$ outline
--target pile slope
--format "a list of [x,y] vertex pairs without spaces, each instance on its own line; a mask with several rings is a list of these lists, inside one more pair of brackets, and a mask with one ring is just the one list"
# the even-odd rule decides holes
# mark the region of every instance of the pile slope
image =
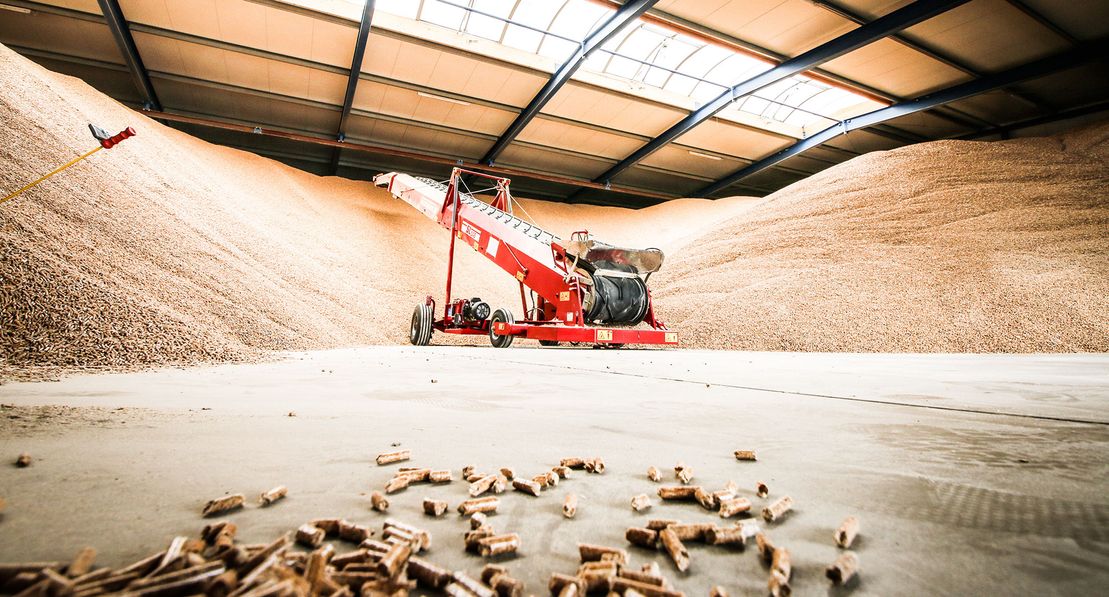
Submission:
[[[101,153],[0,207],[0,377],[35,366],[124,367],[249,359],[274,351],[406,342],[410,311],[427,293],[441,295],[448,235],[431,221],[369,183],[315,176],[249,153],[207,143],[143,117],[72,78],[49,72],[0,45],[0,189],[13,189],[94,146],[86,122],[114,130],[133,125],[139,135]],[[530,218],[559,235],[587,228],[611,243],[664,249],[668,264],[651,280],[660,313],[691,347],[788,350],[929,351],[1109,351],[1109,214],[1106,157],[1108,126],[1056,138],[989,143],[936,142],[860,157],[762,199],[682,200],[639,210],[521,201]],[[510,278],[477,255],[462,250],[458,291],[518,310],[518,292]],[[485,340],[436,337],[435,343]]]
[[938,352],[1060,352],[1109,350],[1109,122],[1054,137],[991,142],[939,141],[866,154],[789,186],[694,242],[659,275],[656,295],[673,324],[696,346],[750,350]]
[[[25,372],[28,366],[115,367],[248,359],[273,350],[299,350],[406,341],[412,307],[429,293],[442,294],[449,234],[413,209],[368,183],[313,175],[249,153],[213,145],[157,123],[95,91],[80,80],[50,72],[0,45],[0,189],[12,190],[95,146],[85,124],[95,123],[113,132],[132,125],[139,134],[109,151],[101,152],[0,207],[0,368],[7,364],[9,375]],[[563,233],[595,226],[629,241],[637,237],[636,229],[653,227],[651,214],[673,211],[667,206],[639,211],[525,201],[525,207],[552,230]],[[519,310],[518,289],[511,278],[472,252],[461,251],[456,291]],[[667,250],[682,236],[696,234],[698,217],[707,226],[746,207],[748,199],[727,202],[687,201],[686,227],[651,233],[652,243]],[[488,342],[479,337],[460,340],[475,343]],[[438,335],[436,342],[461,341]]]

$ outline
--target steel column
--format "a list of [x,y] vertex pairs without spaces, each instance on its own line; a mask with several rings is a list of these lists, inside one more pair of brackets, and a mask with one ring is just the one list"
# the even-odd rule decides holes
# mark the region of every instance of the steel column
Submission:
[[144,99],[144,108],[150,110],[161,111],[162,107],[135,44],[128,25],[117,0],[98,0],[99,5],[125,62],[131,74],[137,89]]
[[1063,71],[1106,56],[1109,51],[1109,37],[1059,54],[994,74],[989,75],[910,100],[902,102],[844,121],[842,125],[834,125],[768,157],[762,159],[694,193],[693,197],[704,197],[720,191],[743,179],[848,132],[872,126],[893,119],[936,107],[1028,80]]
[[504,150],[539,113],[542,109],[568,81],[589,56],[625,27],[632,23],[657,2],[657,0],[628,0],[616,13],[583,41],[581,45],[574,53],[554,74],[482,158],[480,162],[491,166]]
[[[367,43],[375,7],[375,0],[365,0],[364,6],[355,44],[351,67],[349,73],[337,133],[337,141],[344,141],[346,136],[346,130],[360,76]],[[341,152],[341,148],[336,148],[333,153],[331,164],[331,175],[337,174]]]
[[785,61],[771,69],[737,84],[697,110],[595,179],[594,182],[604,183],[710,118],[728,106],[731,102],[776,82],[812,68],[963,4],[969,0],[919,0],[907,6],[884,16],[791,59]]

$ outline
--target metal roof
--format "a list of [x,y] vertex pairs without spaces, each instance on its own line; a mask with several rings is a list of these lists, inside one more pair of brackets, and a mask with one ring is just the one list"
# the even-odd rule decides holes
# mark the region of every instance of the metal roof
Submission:
[[[81,78],[112,97],[137,108],[160,106],[171,124],[202,138],[266,155],[313,172],[364,179],[389,168],[444,179],[452,162],[511,170],[518,195],[638,206],[709,190],[708,195],[765,194],[858,154],[933,139],[1012,134],[1025,121],[1041,125],[1056,118],[1096,114],[1109,98],[1109,64],[1100,50],[1109,34],[1109,1],[1055,2],[1048,0],[891,1],[887,0],[639,0],[617,21],[622,3],[615,0],[374,0],[369,7],[361,0],[0,0],[0,41],[51,69]],[[935,97],[955,98],[912,111],[887,108]],[[999,75],[1035,63],[1043,67],[1014,83]],[[906,17],[885,30],[880,25],[916,10],[923,20]],[[359,52],[360,28],[365,34],[361,64],[351,65]],[[1006,82],[995,86],[965,86],[978,80]],[[803,72],[785,69],[805,55]],[[243,132],[256,129],[281,132],[281,137]],[[955,88],[976,93],[942,95]],[[340,137],[349,149],[334,149]]]

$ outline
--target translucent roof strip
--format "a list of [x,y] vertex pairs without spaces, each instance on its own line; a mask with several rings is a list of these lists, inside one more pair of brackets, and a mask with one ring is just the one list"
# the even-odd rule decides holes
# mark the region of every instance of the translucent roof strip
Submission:
[[[690,98],[699,105],[713,100],[733,85],[772,68],[769,62],[691,37],[658,25],[640,20],[615,35],[583,64],[583,70],[604,74]],[[376,0],[377,9],[490,40],[512,48],[562,61],[568,59],[590,33],[614,13],[612,9],[587,0]],[[775,83],[732,103],[721,115],[743,113],[794,127],[799,136],[876,108],[877,104],[855,93],[797,75]],[[363,0],[344,0],[361,6]]]

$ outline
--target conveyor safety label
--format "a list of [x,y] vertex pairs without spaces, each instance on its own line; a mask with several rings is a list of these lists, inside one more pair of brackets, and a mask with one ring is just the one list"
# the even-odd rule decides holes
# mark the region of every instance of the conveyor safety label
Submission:
[[499,247],[499,240],[492,236],[490,236],[486,250],[487,254],[492,257],[496,257]]
[[481,231],[467,222],[462,220],[461,225],[462,231],[468,236],[472,238],[475,242],[480,241]]

